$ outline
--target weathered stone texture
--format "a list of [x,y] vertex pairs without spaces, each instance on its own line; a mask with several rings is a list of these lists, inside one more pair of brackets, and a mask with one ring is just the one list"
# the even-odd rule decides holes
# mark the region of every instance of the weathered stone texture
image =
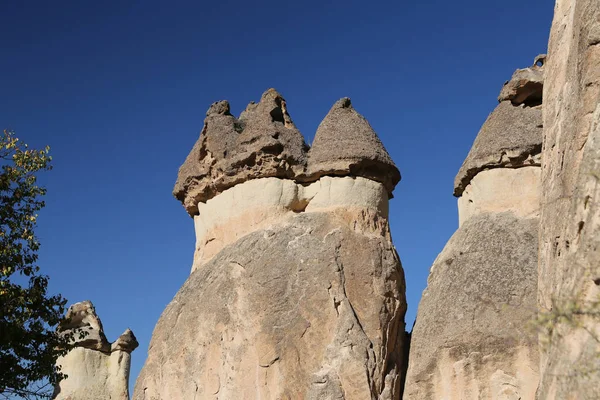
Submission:
[[308,179],[313,180],[324,175],[342,175],[361,176],[383,183],[391,196],[394,187],[400,180],[400,173],[373,129],[367,120],[354,109],[349,98],[342,98],[335,103],[318,128],[311,148],[309,152],[309,161],[307,171]]
[[383,183],[390,197],[395,186],[400,181],[400,173],[367,120],[352,107],[350,99],[344,98],[336,102],[317,130],[311,151],[292,121],[283,97],[272,88],[263,94],[259,103],[250,103],[238,119],[231,115],[229,103],[225,101],[216,102],[209,108],[200,137],[180,169],[173,193],[182,203],[191,216],[198,215],[198,202],[204,203],[229,188],[249,180],[269,177],[284,178],[301,183],[313,182],[324,176],[360,176]]
[[[305,211],[297,213],[290,211],[269,225],[242,236],[195,270],[162,315],[154,331],[147,361],[137,382],[134,396],[136,400],[188,398],[205,399],[398,399],[402,380],[405,300],[403,275],[399,260],[391,242],[385,210],[367,206],[316,207],[314,211],[309,210],[310,202]],[[376,192],[387,204],[387,192],[380,183],[371,182],[380,187]],[[314,195],[315,200],[328,194]],[[330,182],[325,187],[336,187]]]
[[600,118],[600,4],[597,0],[557,0],[551,32],[544,92],[544,140],[542,174],[543,185],[540,240],[539,303],[542,311],[554,313],[566,310],[573,318],[572,322],[557,321],[551,335],[542,339],[549,340],[542,357],[542,379],[538,393],[538,399],[597,399],[600,382],[600,369],[598,365],[600,326],[597,316],[573,315],[573,303],[588,313],[592,301],[598,301],[600,295],[598,286],[600,235],[599,227],[600,219],[598,180],[600,153],[599,128]]
[[536,336],[526,328],[536,309],[537,251],[537,218],[519,218],[510,212],[498,213],[482,213],[469,218],[452,237],[432,266],[427,287],[420,301],[416,323],[411,335],[411,346],[404,399],[512,399],[533,399],[537,385],[538,354]]
[[540,105],[542,101],[544,75],[543,68],[547,56],[544,53],[535,58],[533,66],[515,71],[511,79],[504,85],[498,98],[499,102],[507,100],[516,105],[525,104],[529,106],[533,106]]
[[270,226],[278,220],[293,212],[324,210],[339,207],[364,207],[377,209],[381,215],[387,218],[388,207],[387,190],[377,182],[362,178],[325,176],[317,181],[306,185],[298,184],[290,180],[275,178],[263,178],[248,181],[231,188],[204,203],[198,203],[199,215],[194,217],[196,237],[196,247],[192,272],[210,259],[226,246],[248,233]]
[[[62,332],[75,332],[74,340],[76,347],[67,353],[64,357],[60,357],[57,362],[62,372],[69,376],[56,386],[53,398],[59,400],[129,400],[128,388],[131,357],[131,352],[138,347],[138,343],[132,331],[128,329],[112,344],[106,339],[101,322],[95,311],[93,304],[89,301],[72,304],[67,313],[67,323],[62,324],[60,328]],[[79,335],[80,331],[86,334],[82,339]]]
[[399,400],[404,380],[406,343],[404,316],[406,308],[404,274],[390,236],[388,221],[388,200],[401,175],[368,122],[352,108],[349,98],[338,101],[321,124],[310,152],[289,117],[284,100],[274,90],[268,90],[258,104],[251,104],[237,119],[230,115],[227,102],[215,103],[209,111],[201,137],[180,170],[174,193],[194,218],[196,245],[191,275],[164,312],[155,328],[144,368],[137,379],[134,400],[169,399],[294,399]]
[[536,166],[513,169],[507,168],[499,168],[482,171],[473,178],[458,200],[459,227],[472,216],[484,212],[497,212],[510,211],[519,217],[527,218],[539,216],[541,185],[541,168]]
[[454,196],[460,196],[473,177],[483,170],[495,168],[516,168],[531,165],[540,165],[542,129],[542,112],[541,107],[528,107],[524,105],[514,105],[509,101],[502,101],[488,117],[477,136],[469,153],[462,165],[455,179]]
[[[430,272],[427,288],[423,294],[412,333],[404,398],[412,400],[447,399],[485,399],[530,400],[534,398],[538,382],[539,356],[536,334],[528,327],[536,314],[537,265],[537,243],[541,186],[539,160],[542,139],[540,103],[532,106],[525,103],[533,96],[540,99],[542,66],[525,70],[518,70],[500,94],[504,99],[485,122],[455,180],[455,195],[459,196],[459,227],[435,261]],[[528,76],[533,74],[534,84],[527,84]]]
[[209,108],[200,137],[180,169],[173,193],[183,204],[191,216],[198,214],[197,203],[206,201],[224,190],[251,179],[266,177],[292,178],[304,171],[308,147],[288,114],[285,101],[282,96],[273,89],[269,89],[263,94],[259,103],[250,103],[239,119],[231,115],[228,102],[222,101],[215,103]]

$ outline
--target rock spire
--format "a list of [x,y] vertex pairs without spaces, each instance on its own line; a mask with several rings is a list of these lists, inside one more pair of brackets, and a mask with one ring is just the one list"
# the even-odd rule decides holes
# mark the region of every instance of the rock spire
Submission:
[[66,315],[66,322],[61,325],[59,331],[63,333],[73,333],[75,347],[64,356],[58,359],[57,364],[62,372],[68,376],[56,386],[53,398],[59,400],[95,400],[104,399],[129,400],[129,376],[131,357],[131,352],[138,347],[138,343],[132,331],[128,329],[112,344],[107,340],[100,320],[91,301],[83,301],[70,306]]

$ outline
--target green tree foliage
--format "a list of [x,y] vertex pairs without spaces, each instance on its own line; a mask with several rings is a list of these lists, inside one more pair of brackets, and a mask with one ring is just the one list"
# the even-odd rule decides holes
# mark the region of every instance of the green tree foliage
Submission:
[[48,277],[42,274],[36,264],[40,245],[34,233],[38,211],[44,207],[44,203],[40,198],[45,195],[46,189],[37,185],[36,174],[51,169],[48,147],[43,150],[31,150],[9,131],[5,130],[0,138],[0,347],[0,398],[50,398],[54,384],[64,377],[55,367],[57,357],[67,352],[71,337],[57,334],[56,329],[64,313],[66,301],[59,295],[51,296],[47,293]]

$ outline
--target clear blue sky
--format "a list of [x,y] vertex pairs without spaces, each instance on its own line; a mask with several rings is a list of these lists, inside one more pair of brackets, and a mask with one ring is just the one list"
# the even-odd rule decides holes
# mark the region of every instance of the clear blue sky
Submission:
[[408,304],[407,327],[410,331],[431,264],[457,226],[456,199],[452,196],[453,179],[485,118],[495,105],[500,88],[516,68],[528,66],[537,54],[545,52],[554,4],[552,0],[456,1],[297,1],[252,1],[142,1],[58,1],[1,1],[0,6],[0,128],[10,128],[32,146],[50,145],[55,169],[42,178],[48,189],[47,206],[40,214],[38,234],[42,243],[40,266],[51,277],[51,291],[61,293],[71,301],[93,300],[110,341],[130,326],[141,344],[133,354],[132,385],[143,364],[152,330],[161,313],[189,274],[194,246],[193,222],[171,194],[179,167],[199,135],[207,107],[216,100],[228,99],[236,115],[268,87],[275,87],[286,98],[291,116],[310,144],[319,123],[337,99],[347,95],[377,131],[403,176],[391,204],[392,234],[406,273]]

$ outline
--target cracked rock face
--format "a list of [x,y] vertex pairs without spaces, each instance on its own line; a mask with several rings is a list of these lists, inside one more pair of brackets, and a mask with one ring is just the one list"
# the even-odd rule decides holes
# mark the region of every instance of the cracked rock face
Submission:
[[598,184],[598,172],[600,168],[600,3],[596,0],[557,0],[549,41],[544,92],[544,143],[542,180],[543,186],[540,232],[539,304],[542,312],[573,309],[573,304],[585,312],[578,315],[571,314],[572,321],[559,320],[554,324],[552,334],[544,337],[547,343],[542,354],[542,377],[538,394],[538,399],[597,399],[600,384],[599,353],[600,322],[597,316],[598,307],[590,305],[600,299],[600,188]]
[[510,212],[498,213],[481,213],[470,218],[455,233],[435,260],[430,272],[427,289],[423,293],[412,335],[404,399],[490,399],[533,400],[538,382],[538,351],[537,336],[527,326],[536,311],[537,265],[537,218],[519,218]]
[[134,400],[165,399],[216,399],[399,400],[404,378],[406,350],[404,316],[406,309],[404,273],[390,236],[388,221],[388,201],[400,174],[367,121],[352,108],[348,98],[338,101],[319,128],[311,154],[289,117],[285,102],[275,90],[267,91],[258,104],[251,104],[237,119],[230,115],[227,102],[214,103],[209,111],[201,137],[180,170],[175,192],[195,221],[196,243],[191,275],[163,313],[154,330],[145,365],[136,382]]
[[[77,346],[57,361],[62,373],[69,375],[56,386],[53,398],[61,400],[102,400],[106,399],[123,400],[129,400],[129,392],[128,388],[131,357],[131,352],[138,347],[138,343],[132,331],[128,328],[112,345],[106,338],[103,331],[102,324],[95,311],[93,304],[89,301],[82,301],[69,307],[66,317],[68,322],[60,326],[61,332],[75,332],[74,342]],[[81,338],[78,332],[84,332],[85,336]]]
[[[216,223],[227,227],[220,231],[231,231],[241,216],[262,208],[279,211],[277,218],[263,223],[259,217],[251,232],[239,232],[239,238],[229,241],[208,260],[200,262],[162,315],[154,331],[147,361],[136,383],[134,399],[194,398],[199,399],[398,399],[403,378],[405,291],[402,267],[391,241],[387,219],[387,191],[382,184],[359,177],[325,177],[301,194],[303,188],[290,181],[273,178],[260,179],[236,186],[235,204],[219,197],[228,196],[227,191],[212,199],[225,206]],[[213,235],[219,230],[206,219],[206,234]],[[291,205],[305,202],[301,212]],[[236,223],[227,224],[227,218]],[[259,192],[268,194],[261,198]]]

